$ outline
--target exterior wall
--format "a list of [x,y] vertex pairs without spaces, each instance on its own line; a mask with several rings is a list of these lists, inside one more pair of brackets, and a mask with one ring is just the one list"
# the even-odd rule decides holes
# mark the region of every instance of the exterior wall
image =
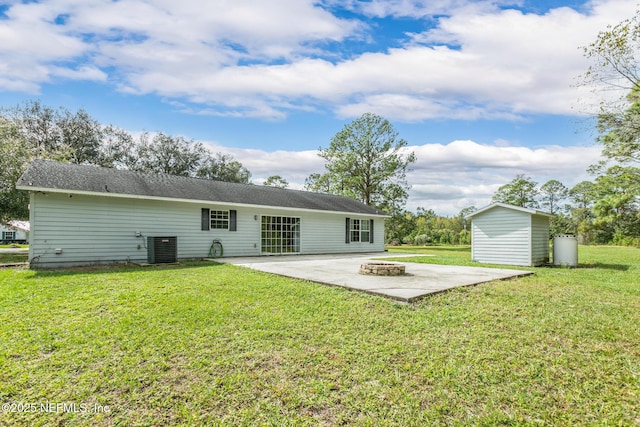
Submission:
[[501,207],[497,207],[472,217],[472,260],[483,263],[527,266],[531,265],[531,248],[530,244],[531,214]]
[[27,241],[28,243],[29,237],[29,233],[23,230],[15,228],[3,224],[1,225],[0,226],[0,241],[5,240],[4,237],[4,233],[7,232],[15,232],[15,238],[12,240],[19,241]]
[[374,243],[364,242],[355,242],[345,243],[345,220],[347,217],[352,218],[369,219],[373,217],[363,215],[351,214],[336,214],[328,215],[323,213],[309,212],[302,217],[301,232],[302,237],[301,242],[301,253],[306,254],[339,253],[368,252],[379,252],[384,251],[384,218],[374,218]]
[[[363,252],[384,251],[384,218],[375,217],[374,243],[345,243],[345,217],[371,219],[366,215],[297,211],[265,207],[226,206],[214,204],[159,201],[127,198],[60,194],[56,193],[31,193],[31,241],[29,258],[34,266],[47,267],[120,262],[147,262],[146,236],[177,236],[178,259],[207,257],[213,238],[222,241],[225,256],[261,256],[261,215],[281,215],[301,218],[301,254]],[[237,231],[219,230],[201,230],[201,208],[237,211]]]
[[550,251],[549,247],[550,227],[550,221],[548,217],[537,215],[532,215],[532,254],[531,261],[532,265],[541,265],[549,262],[549,255]]

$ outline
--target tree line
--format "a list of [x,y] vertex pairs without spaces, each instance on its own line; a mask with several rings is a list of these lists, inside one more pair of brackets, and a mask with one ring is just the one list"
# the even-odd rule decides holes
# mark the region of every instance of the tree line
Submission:
[[[180,136],[145,132],[137,136],[113,125],[102,125],[82,109],[73,112],[61,107],[56,109],[43,105],[38,101],[28,101],[21,105],[0,110],[0,220],[28,218],[28,193],[15,189],[15,183],[33,159],[47,159],[79,164],[94,165],[143,172],[162,173],[249,184],[251,175],[250,171],[230,155],[219,152],[214,153],[203,144]],[[267,182],[286,187],[286,182],[281,177]]]
[[[603,169],[599,164],[591,169],[595,176],[594,181],[583,181],[569,188],[557,180],[552,180],[540,185],[530,177],[521,174],[516,176],[512,181],[500,187],[493,196],[491,201],[540,210],[554,215],[551,220],[550,231],[551,236],[566,234],[576,235],[582,244],[613,244],[640,247],[640,169],[633,167],[623,167],[618,165]],[[453,217],[440,216],[430,209],[418,208],[416,213],[405,211],[389,220],[386,229],[388,242],[392,244],[404,243],[417,245],[436,244],[470,244],[470,224],[465,217],[475,211],[476,206],[469,206]]]
[[604,164],[591,166],[590,170],[595,179],[591,181],[583,181],[570,188],[555,180],[550,181],[539,187],[531,178],[519,175],[510,183],[500,188],[492,200],[515,204],[519,206],[542,209],[554,215],[551,224],[551,235],[568,233],[577,235],[582,244],[614,244],[640,246],[640,169],[632,166],[615,165],[608,167]]

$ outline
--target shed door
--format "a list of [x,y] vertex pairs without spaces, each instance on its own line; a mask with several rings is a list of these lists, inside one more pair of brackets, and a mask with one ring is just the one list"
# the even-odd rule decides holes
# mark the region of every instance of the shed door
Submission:
[[264,254],[275,254],[296,253],[300,253],[300,218],[293,217],[273,216],[262,216],[261,227],[261,252]]

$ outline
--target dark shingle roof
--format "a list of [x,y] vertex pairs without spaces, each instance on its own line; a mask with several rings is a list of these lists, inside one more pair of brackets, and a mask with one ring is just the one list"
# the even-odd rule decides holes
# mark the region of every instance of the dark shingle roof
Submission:
[[226,203],[267,206],[377,215],[385,215],[385,213],[355,200],[341,196],[245,184],[232,183],[164,174],[151,174],[86,165],[80,165],[41,160],[35,160],[17,182],[17,188],[25,190],[44,190],[64,192],[87,192],[106,195],[136,196],[142,198],[170,198]]

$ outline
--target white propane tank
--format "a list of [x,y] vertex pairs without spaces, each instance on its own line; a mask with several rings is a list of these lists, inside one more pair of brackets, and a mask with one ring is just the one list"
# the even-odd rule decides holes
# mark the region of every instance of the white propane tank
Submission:
[[553,264],[559,266],[578,267],[578,242],[576,237],[572,235],[559,235],[554,237],[553,244]]

